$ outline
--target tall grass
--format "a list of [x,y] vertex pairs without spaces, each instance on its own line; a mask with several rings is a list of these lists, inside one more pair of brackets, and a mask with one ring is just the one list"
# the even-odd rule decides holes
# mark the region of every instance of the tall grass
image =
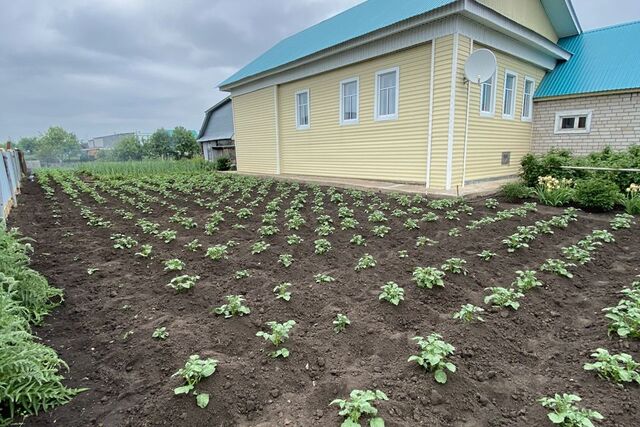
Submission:
[[62,299],[62,291],[50,286],[44,277],[28,267],[31,248],[14,230],[6,231],[3,222],[0,226],[0,426],[4,427],[12,424],[17,418],[37,413],[65,403],[82,390],[67,388],[62,383],[63,378],[59,372],[61,368],[68,368],[64,361],[60,359],[54,350],[38,342],[36,337],[31,333],[30,324],[40,322]]
[[214,165],[201,159],[193,160],[151,160],[120,162],[104,162],[100,161],[84,164],[77,167],[78,172],[87,174],[103,176],[118,176],[137,177],[147,175],[169,174],[182,173],[190,173],[215,170]]

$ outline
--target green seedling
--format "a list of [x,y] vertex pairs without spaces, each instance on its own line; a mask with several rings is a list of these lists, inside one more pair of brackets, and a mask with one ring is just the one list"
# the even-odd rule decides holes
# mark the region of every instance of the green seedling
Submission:
[[483,308],[476,306],[472,304],[466,304],[462,306],[460,311],[453,314],[453,318],[461,320],[467,323],[473,322],[475,320],[482,322],[485,320],[479,315],[485,311]]
[[227,303],[221,306],[214,309],[214,313],[218,315],[224,315],[226,319],[236,316],[242,316],[250,313],[250,309],[246,306],[242,304],[246,301],[242,295],[227,295],[225,298]]
[[152,245],[148,244],[145,244],[141,245],[140,251],[135,253],[135,255],[141,257],[146,258],[150,257],[150,256],[152,252]]
[[155,329],[152,335],[152,338],[160,340],[165,340],[167,339],[169,335],[166,327],[160,327],[156,329]]
[[346,315],[341,314],[337,314],[336,318],[333,322],[334,327],[334,331],[337,333],[343,332],[346,328],[351,323],[349,319]]
[[420,348],[420,353],[416,355],[412,355],[408,360],[410,362],[415,362],[426,370],[433,373],[437,383],[444,384],[447,382],[447,372],[456,373],[456,366],[446,359],[454,353],[455,349],[452,345],[442,340],[442,336],[436,333],[432,333],[426,339],[418,335],[412,339],[416,341]]
[[634,361],[632,356],[626,353],[616,354],[611,354],[605,349],[599,348],[590,356],[597,360],[593,363],[588,363],[584,365],[584,369],[588,371],[595,371],[601,378],[606,379],[618,384],[627,383],[635,383],[640,384],[640,364]]
[[520,306],[518,300],[524,296],[524,294],[516,290],[512,289],[508,289],[501,287],[490,287],[485,289],[492,293],[484,298],[484,304],[490,304],[494,306],[504,307],[508,307],[517,310]]
[[418,287],[431,289],[436,286],[439,287],[444,287],[444,280],[445,274],[444,272],[433,267],[416,267],[413,272],[412,276]]
[[378,390],[373,391],[369,390],[352,390],[350,394],[350,398],[346,400],[340,399],[333,400],[330,405],[336,405],[340,408],[339,415],[345,417],[341,427],[361,427],[360,419],[363,415],[369,418],[369,427],[384,427],[384,420],[377,416],[378,410],[374,405],[375,400],[388,400],[388,398],[382,391]]
[[315,282],[319,284],[326,283],[334,282],[335,280],[336,279],[331,276],[326,274],[320,273],[315,275],[314,274],[314,278]]
[[593,410],[578,408],[574,403],[582,400],[579,396],[572,394],[555,394],[555,397],[544,397],[538,400],[543,407],[553,410],[548,415],[549,420],[554,424],[564,427],[594,427],[592,420],[601,420],[605,418],[599,413]]
[[288,282],[282,282],[273,288],[273,291],[276,295],[276,299],[281,299],[285,301],[290,301],[292,293],[288,291],[292,284]]
[[450,272],[456,274],[460,274],[467,275],[468,271],[464,266],[466,265],[466,261],[460,258],[451,258],[442,263],[441,269],[446,272]]
[[379,296],[379,300],[383,300],[388,302],[396,306],[402,301],[404,300],[404,289],[398,286],[398,284],[390,281],[381,287],[382,291]]
[[177,291],[178,292],[182,292],[192,288],[195,286],[197,280],[201,278],[198,276],[182,275],[172,279],[170,283],[167,286]]
[[485,261],[489,261],[490,260],[497,255],[496,253],[489,250],[484,250],[478,254],[476,255]]
[[367,253],[366,253],[359,259],[357,265],[356,263],[355,269],[356,271],[360,271],[366,269],[375,267],[377,263],[376,262],[373,256]]
[[279,323],[272,321],[265,324],[271,329],[271,333],[267,333],[263,331],[256,332],[256,336],[261,337],[270,342],[277,349],[269,354],[270,357],[275,358],[280,357],[287,358],[290,353],[288,349],[280,346],[288,340],[290,331],[296,324],[294,320],[289,320],[284,323]]
[[179,271],[183,270],[185,266],[184,262],[176,258],[172,259],[171,259],[164,261],[164,271]]
[[193,393],[196,397],[196,403],[201,408],[205,408],[209,402],[209,394],[205,393],[199,393],[195,390],[195,386],[204,379],[212,375],[216,370],[218,361],[212,358],[202,359],[197,355],[191,355],[183,368],[180,369],[171,376],[181,376],[184,380],[186,384],[174,389],[174,395]]

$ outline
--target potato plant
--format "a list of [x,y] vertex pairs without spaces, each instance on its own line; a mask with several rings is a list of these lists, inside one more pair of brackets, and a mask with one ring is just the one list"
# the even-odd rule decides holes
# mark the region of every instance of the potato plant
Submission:
[[575,267],[575,264],[569,263],[559,259],[547,259],[540,267],[541,270],[551,272],[559,276],[569,278],[569,279],[573,278],[573,274],[567,269],[570,267]]
[[200,248],[202,247],[202,245],[199,241],[198,239],[195,239],[184,245],[185,248],[190,251],[195,252]]
[[314,279],[316,283],[320,284],[325,283],[330,283],[335,281],[335,278],[327,274],[321,273],[319,273],[314,275]]
[[254,254],[259,254],[267,250],[270,246],[271,245],[263,241],[259,241],[254,243],[251,247],[251,253]]
[[351,323],[349,318],[346,315],[342,314],[337,314],[336,318],[333,322],[334,327],[334,331],[337,333],[343,332],[346,328]]
[[601,414],[596,411],[577,407],[575,403],[582,400],[579,396],[572,394],[555,394],[555,397],[544,397],[538,400],[543,407],[554,411],[548,414],[549,420],[554,424],[564,427],[593,427],[592,420],[603,420],[604,418]]
[[186,365],[171,376],[179,376],[183,378],[186,384],[174,389],[174,395],[187,394],[191,392],[196,396],[196,403],[201,408],[205,408],[209,402],[209,394],[196,392],[194,387],[204,379],[212,375],[216,370],[218,362],[217,360],[211,358],[201,359],[199,355],[191,355],[185,364]]
[[412,276],[418,287],[431,289],[436,286],[439,287],[444,287],[444,280],[445,274],[444,272],[433,267],[416,267],[413,272]]
[[379,300],[383,300],[388,302],[396,306],[402,301],[404,300],[404,288],[399,287],[397,283],[390,281],[381,287],[382,291],[379,296]]
[[218,315],[224,315],[226,319],[236,316],[242,316],[246,314],[250,314],[250,309],[243,304],[246,300],[242,295],[229,295],[225,296],[227,303],[214,309],[214,313]]
[[617,354],[610,354],[608,350],[599,347],[591,356],[597,360],[592,363],[588,363],[584,365],[584,369],[588,371],[595,371],[601,378],[606,379],[618,384],[627,383],[635,383],[640,384],[640,363],[636,362],[631,355],[625,353]]
[[434,332],[426,338],[419,336],[413,338],[420,348],[419,354],[410,356],[408,362],[415,362],[426,370],[433,373],[436,382],[443,384],[447,382],[447,372],[456,373],[456,366],[446,358],[454,353],[455,349],[452,345],[442,340],[442,336]]
[[196,283],[200,278],[199,276],[182,275],[177,277],[173,278],[167,286],[177,291],[178,292],[182,292],[190,289],[194,287]]
[[302,238],[295,234],[293,234],[286,236],[286,238],[287,244],[292,246],[301,244],[304,240]]
[[185,265],[185,263],[179,259],[175,258],[164,261],[164,271],[180,271],[184,269]]
[[165,340],[167,339],[169,335],[166,327],[160,327],[156,329],[155,329],[153,333],[152,334],[152,338],[160,340]]
[[458,319],[466,323],[477,321],[484,322],[484,319],[479,314],[486,312],[483,308],[476,306],[472,304],[464,304],[459,311],[453,314],[453,319]]
[[251,276],[249,271],[246,269],[242,269],[244,270],[239,270],[234,273],[234,278],[236,279],[240,279],[247,278]]
[[148,244],[142,244],[139,251],[135,253],[135,255],[144,258],[149,258],[152,252],[152,245]]
[[485,261],[489,261],[490,260],[497,255],[496,253],[489,250],[484,250],[478,254],[476,255],[479,257],[483,260]]
[[375,267],[377,265],[376,261],[373,256],[367,253],[365,253],[358,261],[355,267],[355,270],[358,271]]
[[532,270],[525,270],[523,271],[519,270],[516,272],[518,276],[512,284],[518,290],[523,293],[535,288],[543,286],[543,282],[537,279],[536,275],[536,271]]
[[605,317],[609,320],[608,330],[610,334],[614,333],[623,338],[640,338],[640,287],[622,289],[621,292],[624,296],[615,307],[608,307],[602,310],[607,313]]
[[446,272],[450,272],[456,274],[460,274],[467,275],[468,273],[467,269],[464,266],[466,265],[466,261],[460,258],[455,258],[455,257],[447,260],[442,264],[441,269]]
[[377,400],[388,400],[386,394],[379,390],[372,391],[370,390],[356,390],[351,390],[349,399],[345,400],[341,399],[335,399],[329,405],[336,405],[340,408],[339,415],[345,417],[341,427],[361,427],[360,419],[363,415],[369,418],[369,427],[384,427],[384,420],[378,416],[378,410],[373,403]]
[[525,295],[517,290],[500,287],[490,287],[485,289],[491,292],[491,294],[485,297],[484,302],[486,304],[490,304],[494,306],[504,307],[508,307],[517,310],[520,306],[518,300]]
[[362,235],[355,235],[351,238],[350,243],[351,243],[358,246],[365,246],[367,245],[366,240]]
[[280,357],[287,358],[291,352],[286,348],[280,346],[288,340],[290,331],[297,323],[293,320],[289,320],[283,323],[278,323],[274,321],[267,322],[267,326],[271,329],[271,333],[260,331],[256,333],[256,336],[261,337],[270,342],[276,349],[268,354],[270,357],[275,358]]
[[315,253],[320,255],[325,254],[331,250],[332,246],[330,242],[328,240],[324,239],[318,239],[314,241],[314,251]]
[[290,267],[293,263],[294,259],[293,255],[289,254],[280,254],[278,258],[278,262],[283,266],[286,268]]
[[228,246],[223,244],[220,244],[209,247],[204,255],[212,260],[217,261],[221,260],[228,259]]
[[273,288],[273,292],[276,294],[276,299],[281,299],[285,301],[290,301],[292,293],[288,290],[292,285],[291,283],[287,282],[282,282]]

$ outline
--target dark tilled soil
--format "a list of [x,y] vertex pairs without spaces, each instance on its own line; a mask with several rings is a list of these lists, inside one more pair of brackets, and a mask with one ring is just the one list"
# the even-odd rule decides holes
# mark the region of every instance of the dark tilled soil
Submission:
[[[619,290],[629,285],[640,272],[639,226],[615,232],[616,241],[596,251],[593,261],[576,269],[572,280],[539,273],[546,287],[528,293],[518,311],[488,310],[485,323],[463,324],[450,317],[464,303],[482,304],[485,286],[508,286],[518,269],[537,268],[547,258],[561,258],[560,247],[575,243],[594,229],[606,229],[611,216],[580,213],[580,220],[551,236],[541,235],[529,248],[510,255],[500,241],[520,226],[561,213],[559,209],[540,207],[539,212],[470,231],[463,229],[469,218],[456,222],[441,218],[437,223],[421,224],[421,231],[406,231],[398,218],[390,221],[393,232],[383,240],[363,232],[369,243],[365,249],[348,244],[353,233],[338,230],[329,238],[334,249],[324,257],[313,254],[315,215],[305,206],[306,225],[297,233],[306,240],[302,246],[289,247],[283,239],[287,233],[280,221],[281,234],[268,240],[272,245],[266,253],[251,256],[249,246],[255,240],[261,211],[245,222],[248,230],[232,230],[227,222],[215,236],[205,236],[202,227],[209,212],[186,199],[178,200],[198,220],[199,227],[189,231],[168,222],[169,211],[156,205],[148,218],[179,230],[179,239],[167,245],[140,233],[140,229],[103,206],[94,209],[114,222],[113,229],[88,228],[75,207],[66,202],[59,225],[54,225],[49,205],[38,185],[27,183],[9,223],[35,239],[33,266],[66,293],[66,301],[36,333],[69,364],[68,385],[90,388],[66,405],[27,420],[27,426],[338,426],[341,421],[336,408],[327,406],[333,398],[346,397],[351,389],[382,389],[391,399],[377,405],[388,426],[550,426],[538,397],[571,391],[582,396],[584,405],[601,412],[606,417],[601,426],[638,426],[640,394],[639,386],[618,387],[582,369],[594,348],[603,347],[640,358],[640,343],[608,337],[603,308],[617,304]],[[446,385],[437,385],[432,376],[406,361],[417,349],[411,337],[437,332],[457,348],[452,360],[459,368]],[[213,396],[207,409],[198,409],[192,396],[174,396],[172,391],[181,381],[170,376],[194,353],[219,360],[218,371],[196,388]],[[469,276],[447,274],[445,289],[419,290],[410,279],[415,266],[438,266],[453,255],[468,260]],[[265,353],[271,350],[256,334],[268,320],[297,322],[287,346],[291,352],[289,359],[270,360]],[[163,271],[162,261],[176,256],[187,263],[186,273],[202,276],[195,288],[181,295],[166,287],[173,275]],[[183,249],[183,245],[197,236],[205,247],[232,239],[238,242],[227,261],[215,262]],[[142,260],[129,251],[113,250],[109,236],[116,232],[137,236],[141,243],[153,243],[155,260]],[[222,304],[225,295],[243,293],[253,312],[247,317],[228,319],[211,314],[210,309]],[[379,287],[390,280],[405,288],[405,301],[397,307],[378,301]],[[275,300],[271,288],[284,280],[293,283],[291,302]],[[353,266],[366,251],[379,262],[376,268],[356,273]],[[352,323],[345,333],[334,334],[331,323],[338,312],[347,314]],[[435,247],[415,248],[415,238],[423,234],[440,242]],[[279,253],[293,253],[296,261],[288,270],[276,263]],[[154,328],[166,326],[170,336],[164,343],[150,338]],[[313,275],[324,271],[337,279],[330,284],[314,284]],[[490,263],[474,255],[485,248],[499,253]],[[253,273],[250,279],[233,280],[234,271],[247,268]],[[477,200],[473,220],[490,212]],[[447,232],[453,226],[461,227],[462,237],[448,237]],[[400,260],[396,252],[405,248],[411,257]],[[369,229],[365,214],[361,211],[356,218]],[[327,201],[328,212],[337,219],[335,207]],[[115,200],[108,207],[124,207]],[[100,268],[91,276],[87,268]]]

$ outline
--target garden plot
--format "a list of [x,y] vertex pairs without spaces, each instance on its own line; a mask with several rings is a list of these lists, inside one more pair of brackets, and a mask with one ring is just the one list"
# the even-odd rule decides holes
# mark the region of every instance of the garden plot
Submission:
[[597,412],[573,412],[572,416],[591,418],[597,425],[635,426],[639,415],[640,385],[633,380],[633,368],[622,376],[594,365],[612,355],[627,354],[640,361],[640,347],[630,312],[640,304],[638,285],[640,242],[636,221],[628,215],[593,215],[575,210],[484,200],[430,200],[419,196],[389,195],[215,174],[165,174],[130,177],[103,175],[87,176],[55,171],[40,173],[37,184],[28,184],[11,224],[35,239],[34,267],[65,291],[66,301],[37,332],[70,364],[69,386],[89,388],[66,405],[28,420],[26,425],[93,425],[336,425],[358,418],[354,405],[365,405],[360,424],[469,426],[551,425],[562,417],[556,410],[563,403]]

